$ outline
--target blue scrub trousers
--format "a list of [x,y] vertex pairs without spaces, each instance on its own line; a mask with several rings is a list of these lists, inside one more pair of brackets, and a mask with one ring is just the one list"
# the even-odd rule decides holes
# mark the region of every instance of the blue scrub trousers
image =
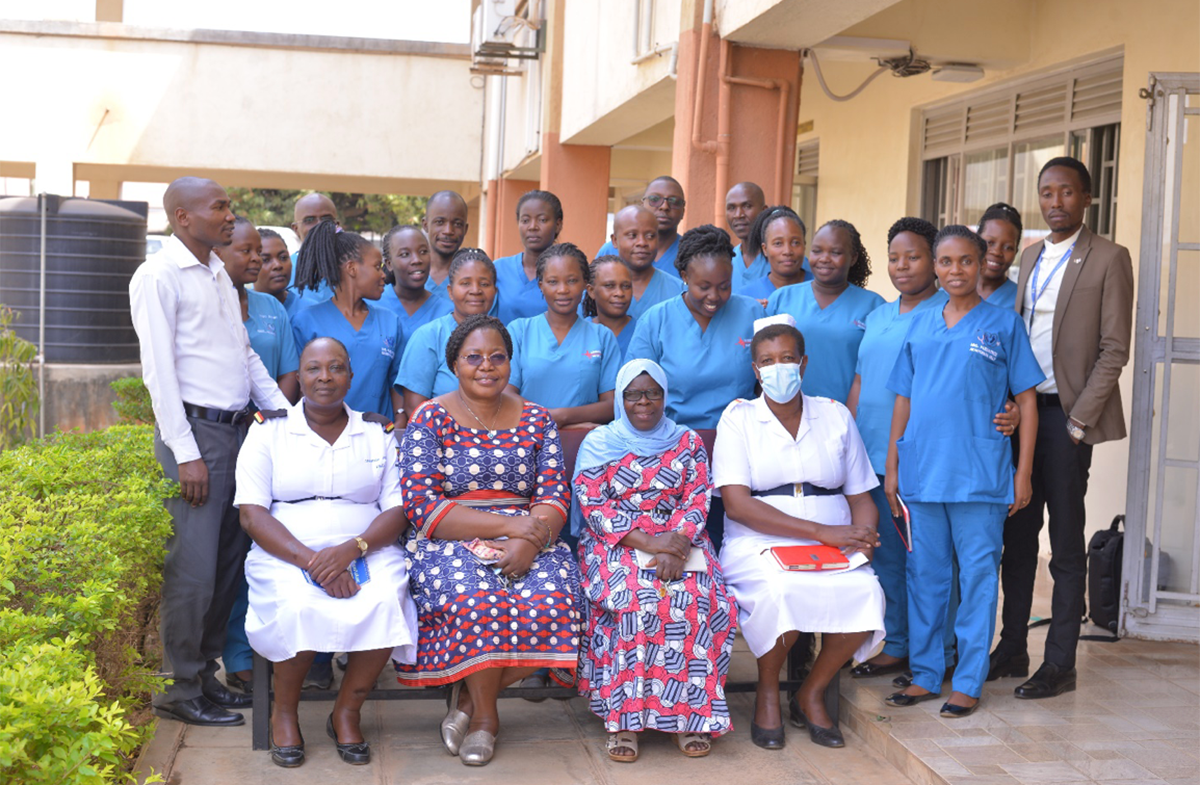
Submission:
[[248,584],[243,574],[239,590],[227,624],[226,639],[222,654],[222,660],[226,674],[252,670],[253,660],[253,652],[245,632],[245,620],[248,607]]
[[994,633],[998,599],[998,575],[1007,505],[984,502],[937,503],[908,501],[913,531],[913,552],[908,554],[907,571],[910,667],[914,675],[913,683],[931,692],[940,692],[945,670],[943,639],[954,579],[953,566],[956,557],[959,566],[958,585],[962,600],[953,629],[957,640],[958,662],[952,681],[952,689],[975,698],[980,698],[989,667],[989,650]]
[[[878,532],[881,544],[874,554],[872,566],[885,594],[885,644],[881,652],[896,658],[909,657],[908,593],[906,573],[908,552],[893,521],[891,511],[883,487],[884,477],[877,475],[880,484],[870,492],[879,512]],[[954,629],[959,600],[957,564],[954,560],[950,602],[945,622],[943,640],[945,665],[947,669],[955,665],[955,638]]]

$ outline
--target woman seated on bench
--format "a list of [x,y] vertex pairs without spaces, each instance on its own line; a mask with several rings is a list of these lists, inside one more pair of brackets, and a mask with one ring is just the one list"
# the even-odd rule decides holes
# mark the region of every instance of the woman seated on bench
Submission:
[[410,596],[404,554],[396,541],[406,526],[401,501],[398,451],[391,424],[381,415],[354,411],[343,403],[353,376],[347,351],[335,338],[316,338],[301,352],[299,378],[302,401],[290,409],[262,412],[246,438],[237,461],[235,505],[239,507],[242,526],[255,543],[244,563],[250,601],[244,629],[253,649],[275,664],[275,697],[272,714],[272,761],[286,768],[304,763],[304,740],[299,728],[297,710],[302,683],[316,651],[348,652],[348,666],[326,728],[345,763],[368,764],[371,753],[360,731],[360,708],[389,657],[413,663],[417,644],[416,608]]
[[578,659],[579,613],[575,605],[579,586],[578,567],[570,549],[558,537],[569,508],[569,492],[558,431],[547,409],[507,390],[513,346],[505,326],[493,316],[468,316],[451,332],[445,350],[446,366],[458,380],[456,389],[424,402],[411,415],[402,445],[403,503],[416,532],[407,542],[414,595],[419,611],[420,639],[416,665],[398,667],[400,682],[416,686],[453,685],[441,731],[444,746],[466,765],[484,765],[491,760],[499,727],[497,700],[499,691],[545,666],[564,683],[572,684]]
[[[798,728],[808,726],[813,742],[830,747],[844,747],[844,739],[825,711],[823,695],[834,675],[852,657],[865,658],[884,636],[884,597],[876,576],[859,552],[869,557],[877,543],[877,509],[868,492],[878,483],[849,410],[835,400],[804,396],[799,392],[806,363],[804,340],[790,316],[782,315],[756,321],[751,347],[753,368],[765,395],[731,403],[721,417],[714,446],[713,481],[722,494],[727,515],[721,561],[729,588],[738,601],[741,631],[758,662],[759,676],[751,735],[756,746],[780,750],[785,744],[779,697],[779,673],[799,632],[822,633],[820,652],[802,686],[789,702],[790,719]],[[785,571],[770,549],[776,546],[829,545],[857,558],[843,571]]]
[[668,380],[662,368],[651,360],[632,360],[618,371],[613,422],[590,432],[582,443],[575,467],[574,487],[583,520],[580,543],[589,613],[580,666],[579,688],[608,730],[608,756],[616,762],[632,762],[638,758],[638,732],[648,729],[674,734],[679,749],[690,758],[709,754],[711,738],[732,730],[724,689],[731,654],[736,613],[732,599],[726,592],[719,562],[705,529],[710,493],[707,453],[698,434],[664,416]]

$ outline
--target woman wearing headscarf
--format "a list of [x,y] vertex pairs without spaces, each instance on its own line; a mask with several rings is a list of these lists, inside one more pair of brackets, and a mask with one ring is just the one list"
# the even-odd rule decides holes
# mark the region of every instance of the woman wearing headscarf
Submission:
[[711,490],[707,455],[699,435],[663,415],[668,389],[666,372],[651,360],[632,360],[617,375],[613,422],[593,430],[582,442],[577,460],[574,488],[583,522],[580,540],[584,591],[589,604],[588,628],[581,647],[578,684],[609,733],[608,754],[613,761],[632,762],[638,757],[638,733],[648,728],[674,734],[679,748],[687,757],[701,757],[711,752],[710,738],[732,730],[724,689],[732,648],[736,613],[705,525]]

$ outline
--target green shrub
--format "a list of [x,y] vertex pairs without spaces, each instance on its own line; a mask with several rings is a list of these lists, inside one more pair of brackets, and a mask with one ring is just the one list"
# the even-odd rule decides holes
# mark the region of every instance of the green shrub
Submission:
[[0,305],[0,450],[21,444],[32,435],[39,404],[37,379],[32,368],[37,355],[37,346],[20,338],[9,327],[20,316],[5,305]]
[[141,377],[129,377],[112,381],[109,385],[116,395],[113,406],[120,422],[126,424],[153,424],[155,419],[149,394]]
[[0,645],[4,666],[0,670],[0,782],[62,782],[105,783],[127,780],[132,756],[148,735],[148,696],[158,682],[150,675],[160,667],[154,635],[164,545],[172,526],[161,500],[177,488],[163,476],[153,456],[152,427],[120,425],[100,432],[59,434],[0,454]]

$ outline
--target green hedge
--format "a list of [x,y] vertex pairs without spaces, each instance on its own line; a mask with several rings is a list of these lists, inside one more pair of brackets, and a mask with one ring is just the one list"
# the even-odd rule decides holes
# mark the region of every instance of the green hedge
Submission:
[[158,591],[165,543],[172,526],[161,500],[176,489],[162,474],[153,454],[151,426],[116,426],[101,432],[60,434],[0,454],[0,683],[0,782],[41,783],[109,783],[129,780],[132,758],[152,729],[148,701],[160,664],[156,637]]

